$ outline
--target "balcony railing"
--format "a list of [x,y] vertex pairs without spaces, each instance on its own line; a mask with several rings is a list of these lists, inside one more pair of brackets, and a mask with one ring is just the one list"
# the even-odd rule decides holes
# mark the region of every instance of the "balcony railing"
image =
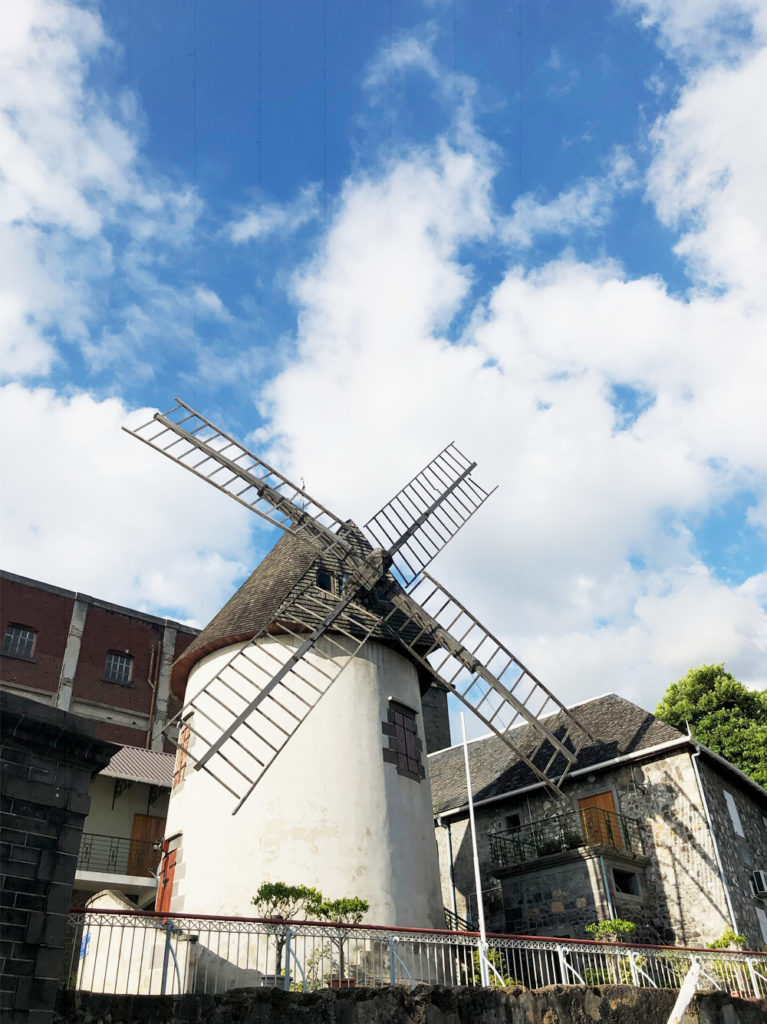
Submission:
[[597,807],[589,807],[575,812],[555,816],[489,835],[492,862],[495,867],[507,867],[535,860],[546,856],[580,848],[601,845],[634,855],[641,855],[644,851],[641,824],[639,820]]
[[154,875],[158,866],[161,854],[160,844],[152,842],[112,836],[84,833],[81,842],[77,865],[77,870],[145,877]]

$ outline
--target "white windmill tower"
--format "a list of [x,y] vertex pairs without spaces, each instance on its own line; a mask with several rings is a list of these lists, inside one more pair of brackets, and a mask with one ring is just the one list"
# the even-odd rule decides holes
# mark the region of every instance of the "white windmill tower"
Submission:
[[[563,705],[424,568],[490,495],[470,477],[474,466],[451,443],[361,529],[343,520],[178,399],[175,408],[130,433],[286,531],[276,546],[176,664],[187,682],[186,706],[170,726],[179,751],[167,827],[163,909],[214,914],[248,914],[251,895],[263,879],[315,885],[331,897],[354,894],[369,901],[371,922],[441,928],[443,917],[430,791],[424,768],[421,695],[433,684],[458,698],[549,786],[557,790],[587,736]],[[555,733],[540,720],[557,713]]]

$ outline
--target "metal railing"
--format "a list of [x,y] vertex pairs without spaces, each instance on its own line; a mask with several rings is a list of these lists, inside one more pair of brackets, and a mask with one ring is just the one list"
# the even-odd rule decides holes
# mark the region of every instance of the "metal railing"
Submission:
[[[338,925],[324,923],[88,910],[71,913],[72,957],[68,972],[68,987],[85,991],[138,994],[220,993],[234,988],[268,986],[307,991],[324,987],[383,986],[398,984],[480,985],[478,933]],[[589,985],[624,984],[639,987],[679,988],[696,956],[702,960],[702,987],[751,998],[767,995],[767,954],[704,950],[495,935],[488,937],[491,984],[537,988],[553,984]]]
[[146,877],[154,876],[158,866],[161,854],[161,845],[153,842],[98,834],[83,833],[77,863],[77,870]]
[[641,824],[639,820],[597,807],[590,807],[575,812],[559,815],[489,834],[491,856],[493,865],[497,867],[506,867],[537,859],[541,857],[589,846],[603,845],[635,855],[642,854],[644,850]]

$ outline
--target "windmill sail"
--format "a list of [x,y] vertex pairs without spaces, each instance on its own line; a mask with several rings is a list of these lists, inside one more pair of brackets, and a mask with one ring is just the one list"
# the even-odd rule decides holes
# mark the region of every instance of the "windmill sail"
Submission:
[[[370,613],[354,601],[357,589],[353,582],[337,601],[316,585],[316,559],[277,610],[273,622],[258,632],[250,642],[230,656],[169,725],[179,729],[178,748],[194,762],[194,768],[206,771],[236,798],[235,814],[278,755],[380,622],[380,616]],[[258,643],[268,637],[269,643]]]
[[[540,681],[451,594],[428,573],[424,573],[409,593],[391,596],[397,610],[386,617],[392,632],[415,658],[423,664],[446,689],[460,700],[519,757],[526,763],[537,777],[557,793],[588,735],[568,710]],[[540,720],[557,713],[557,731],[553,731]]]
[[301,534],[322,550],[330,548],[345,549],[344,541],[336,535],[344,523],[306,492],[186,404],[176,398],[177,405],[164,414],[156,413],[151,420],[134,430],[122,429],[214,486],[283,530]]
[[[461,700],[529,766],[538,778],[557,790],[588,735],[550,691],[453,596],[423,570],[491,494],[471,478],[474,464],[450,443],[365,525],[378,550],[373,550],[352,522],[344,522],[300,488],[179,399],[175,407],[129,433],[311,547],[298,575],[281,583],[281,595],[255,632],[236,636],[245,640],[168,725],[179,727],[179,749],[237,798],[237,810],[338,676],[369,638],[395,638],[412,658],[426,667],[438,683]],[[331,593],[319,585],[317,566],[332,566],[339,584]],[[539,720],[557,711],[556,728],[549,728]]]
[[408,589],[425,568],[492,493],[471,479],[470,473],[476,466],[451,443],[441,452],[365,524],[366,530],[375,543],[389,552],[395,577]]

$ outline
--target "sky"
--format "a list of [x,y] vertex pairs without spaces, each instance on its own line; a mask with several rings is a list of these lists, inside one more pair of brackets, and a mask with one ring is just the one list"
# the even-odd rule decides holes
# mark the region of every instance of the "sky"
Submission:
[[0,470],[0,566],[14,573],[203,626],[276,540],[254,515],[121,432],[182,399],[276,465],[341,517],[364,522],[450,440],[477,462],[476,479],[499,489],[433,564],[431,571],[567,704],[613,691],[652,710],[668,684],[697,664],[721,662],[748,686],[767,687],[767,124],[767,0],[375,0],[162,0],[29,0],[0,5]]

